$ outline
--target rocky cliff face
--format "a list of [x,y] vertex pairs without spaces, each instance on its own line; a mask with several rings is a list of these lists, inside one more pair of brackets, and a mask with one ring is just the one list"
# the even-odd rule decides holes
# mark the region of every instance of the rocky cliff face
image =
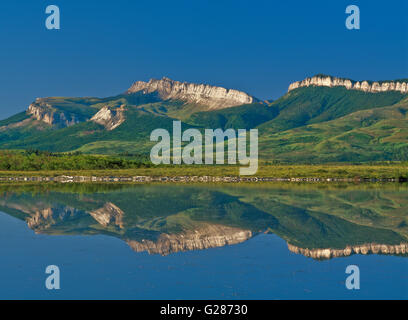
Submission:
[[288,244],[288,248],[291,252],[309,257],[316,259],[330,259],[332,258],[349,256],[355,254],[388,254],[393,255],[408,254],[408,243],[403,243],[396,245],[377,244],[373,243],[369,243],[367,244],[358,245],[352,246],[348,246],[343,249],[333,249],[329,248],[323,249],[316,249],[300,248],[290,244]]
[[137,81],[128,89],[127,94],[142,91],[146,94],[148,93],[157,92],[160,98],[164,100],[171,99],[181,100],[190,103],[201,104],[209,106],[210,109],[221,109],[255,102],[255,98],[243,92],[232,89],[226,89],[221,87],[217,87],[204,84],[197,84],[174,81],[165,77],[160,80],[152,79],[149,82]]
[[403,93],[408,93],[408,81],[386,81],[382,82],[356,81],[334,77],[321,75],[323,76],[316,76],[292,83],[289,87],[288,92],[301,87],[317,86],[330,87],[342,86],[350,90],[358,90],[366,92],[374,93],[392,91],[397,91]]
[[67,127],[73,125],[82,121],[87,120],[88,119],[82,119],[74,113],[70,113],[55,109],[51,105],[47,103],[41,98],[37,98],[34,103],[30,104],[26,112],[34,119],[40,121],[44,122],[50,125],[61,127]]
[[104,126],[106,129],[110,131],[116,128],[122,124],[125,120],[124,112],[125,110],[125,105],[121,105],[121,107],[119,108],[110,108],[106,106],[102,107],[91,119],[91,121],[93,121]]
[[245,241],[252,237],[252,232],[248,230],[244,230],[236,228],[219,225],[206,225],[194,231],[189,231],[178,234],[161,234],[157,240],[158,241],[144,240],[140,242],[132,240],[127,240],[127,242],[131,248],[137,252],[141,252],[146,251],[150,254],[156,254],[167,255],[174,252],[196,250],[218,247],[240,243]]

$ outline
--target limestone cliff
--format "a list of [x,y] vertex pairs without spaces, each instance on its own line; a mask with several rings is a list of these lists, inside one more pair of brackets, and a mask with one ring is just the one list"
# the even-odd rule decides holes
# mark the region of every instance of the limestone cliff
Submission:
[[240,243],[245,241],[252,237],[252,232],[249,230],[244,230],[232,227],[217,225],[211,225],[207,224],[193,231],[186,231],[179,234],[167,234],[163,232],[156,241],[147,240],[143,240],[140,242],[132,240],[127,240],[127,242],[131,248],[137,252],[141,252],[146,251],[150,254],[156,254],[167,255],[171,253],[182,251],[197,250],[218,247]]
[[381,254],[400,255],[408,253],[408,243],[403,243],[395,245],[379,244],[374,243],[370,243],[359,245],[350,245],[343,249],[336,249],[328,248],[316,249],[300,248],[296,246],[292,245],[288,243],[288,248],[291,252],[299,254],[316,259],[330,259],[332,258],[349,256],[355,254]]
[[181,100],[189,103],[202,104],[207,106],[211,109],[221,109],[240,105],[254,103],[256,99],[244,92],[232,89],[226,89],[222,87],[218,87],[204,84],[197,84],[175,81],[164,77],[160,80],[152,79],[148,82],[138,81],[133,84],[127,91],[128,94],[141,91],[146,94],[149,93],[156,92],[162,100],[173,99]]
[[65,111],[59,110],[55,108],[51,105],[40,98],[37,98],[36,101],[30,104],[26,112],[34,119],[40,121],[44,122],[50,125],[61,127],[67,127],[83,121],[88,119],[83,119],[74,113],[70,113]]
[[305,80],[292,83],[289,87],[288,92],[301,87],[317,86],[328,87],[333,87],[340,86],[344,87],[349,90],[358,90],[366,92],[374,93],[392,91],[397,91],[403,93],[408,93],[408,80],[392,81],[370,82],[372,81],[355,81],[348,79],[339,78],[330,76],[318,75],[313,77],[304,79]]
[[91,119],[91,121],[93,121],[104,126],[106,129],[110,131],[116,128],[122,124],[125,120],[124,112],[125,110],[125,105],[121,105],[121,107],[119,108],[110,108],[107,106],[102,107]]

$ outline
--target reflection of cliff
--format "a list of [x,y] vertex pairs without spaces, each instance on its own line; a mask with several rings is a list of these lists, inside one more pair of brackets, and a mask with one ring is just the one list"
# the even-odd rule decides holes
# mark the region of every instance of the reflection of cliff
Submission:
[[365,244],[352,246],[348,246],[343,249],[333,249],[329,248],[323,249],[316,249],[300,248],[295,246],[288,243],[288,248],[291,252],[309,257],[316,259],[330,259],[332,258],[349,256],[355,254],[361,254],[365,255],[370,254],[382,254],[399,255],[403,255],[408,253],[408,243],[403,243],[395,245],[380,244],[372,243]]
[[118,207],[112,203],[111,202],[107,202],[102,208],[89,212],[89,213],[97,222],[106,227],[107,226],[112,223],[120,227],[121,228],[123,228],[123,218],[124,212]]
[[212,225],[206,224],[206,225],[198,229],[177,234],[168,234],[164,233],[160,235],[157,241],[145,240],[140,241],[127,240],[127,242],[131,248],[137,252],[146,251],[151,254],[157,254],[166,255],[172,253],[181,251],[198,250],[236,244],[243,242],[252,237],[252,232],[249,230],[244,230],[237,228],[220,225]]
[[[25,220],[27,223],[28,227],[36,232],[43,232],[47,230],[51,231],[58,225],[63,226],[76,219],[79,220],[89,215],[101,225],[104,227],[111,225],[115,225],[122,229],[123,227],[123,218],[124,212],[114,204],[110,202],[106,202],[101,208],[90,211],[78,209],[71,206],[51,204],[39,201],[31,204],[32,205],[15,203],[8,201],[0,201],[0,205],[5,208],[6,208],[26,214]],[[75,224],[71,227],[75,228]]]
[[28,227],[36,232],[40,232],[44,230],[49,228],[59,222],[62,222],[68,219],[76,216],[82,212],[74,208],[63,206],[65,207],[48,208],[37,210],[32,215],[27,218],[27,223]]
[[60,206],[41,208],[43,209],[35,208],[33,211],[29,212],[29,216],[26,219],[28,227],[36,232],[40,232],[51,229],[57,225],[62,225],[66,224],[71,220],[78,218],[82,215],[86,215],[86,212],[95,219],[98,223],[104,227],[107,227],[112,224],[118,226],[119,228],[123,228],[123,211],[111,202],[107,202],[101,208],[88,212],[80,210],[67,206]]

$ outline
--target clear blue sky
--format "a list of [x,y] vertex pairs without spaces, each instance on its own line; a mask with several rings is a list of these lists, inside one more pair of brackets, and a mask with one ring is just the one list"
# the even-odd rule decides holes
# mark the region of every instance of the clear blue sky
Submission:
[[[407,7],[404,0],[370,1],[341,0],[289,1],[224,0],[130,1],[27,0],[0,2],[0,119],[24,110],[36,97],[51,96],[109,96],[125,91],[133,81],[166,76],[180,81],[203,82],[243,90],[262,99],[276,98],[283,94],[291,82],[319,73],[323,73],[355,79],[385,80],[408,77],[407,46]],[[351,4],[359,5],[361,12],[361,31],[351,31],[345,28],[345,7]],[[45,25],[45,7],[52,4],[58,5],[61,11],[61,30],[46,30]]]

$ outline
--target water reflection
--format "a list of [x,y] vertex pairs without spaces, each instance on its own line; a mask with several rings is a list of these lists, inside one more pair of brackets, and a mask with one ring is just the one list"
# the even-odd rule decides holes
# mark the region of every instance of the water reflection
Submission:
[[240,243],[260,233],[274,233],[286,241],[290,251],[317,259],[326,259],[357,254],[385,254],[406,256],[408,249],[408,188],[404,185],[304,185],[282,184],[242,185],[132,185],[56,184],[24,185],[0,185],[0,211],[26,221],[27,225],[37,233],[53,235],[88,235],[103,234],[123,239],[134,251],[165,255],[180,251],[204,249]]

